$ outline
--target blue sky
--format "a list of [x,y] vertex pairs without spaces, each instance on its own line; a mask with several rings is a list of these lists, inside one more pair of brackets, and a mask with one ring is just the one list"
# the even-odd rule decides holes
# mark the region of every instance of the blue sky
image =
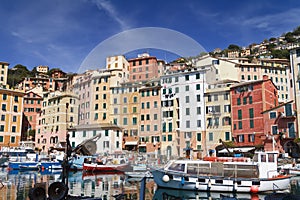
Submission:
[[[0,61],[9,62],[11,68],[17,64],[25,65],[30,69],[39,65],[46,65],[52,68],[60,68],[67,72],[76,72],[87,55],[99,44],[105,40],[121,32],[135,28],[148,27],[161,27],[177,31],[190,37],[203,46],[208,52],[218,47],[224,49],[230,44],[236,44],[240,46],[246,46],[252,43],[258,43],[266,39],[279,36],[283,33],[291,31],[300,25],[300,1],[292,0],[254,0],[250,1],[232,0],[166,0],[162,1],[150,0],[146,1],[136,0],[114,0],[110,1],[100,0],[0,0],[0,22],[1,26],[0,37]],[[171,55],[160,59],[172,59]],[[127,55],[131,57],[138,51]]]

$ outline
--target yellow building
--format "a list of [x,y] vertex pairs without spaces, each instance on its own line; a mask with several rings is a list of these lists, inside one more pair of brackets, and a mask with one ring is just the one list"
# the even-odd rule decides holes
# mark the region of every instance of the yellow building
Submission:
[[19,146],[21,135],[22,123],[23,101],[24,93],[20,91],[16,90],[12,90],[0,88],[0,102],[1,106],[0,115],[0,146]]

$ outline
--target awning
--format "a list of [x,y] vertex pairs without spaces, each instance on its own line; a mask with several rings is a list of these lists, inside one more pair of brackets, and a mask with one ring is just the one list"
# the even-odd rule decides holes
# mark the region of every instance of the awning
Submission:
[[127,141],[126,140],[125,145],[138,145],[138,141]]
[[[237,148],[229,148],[227,149],[231,152],[235,152],[233,151],[238,152],[242,152],[240,153],[248,152],[255,149],[255,147],[241,147]],[[226,153],[228,152],[226,148],[224,149],[223,149],[217,152],[220,153]]]

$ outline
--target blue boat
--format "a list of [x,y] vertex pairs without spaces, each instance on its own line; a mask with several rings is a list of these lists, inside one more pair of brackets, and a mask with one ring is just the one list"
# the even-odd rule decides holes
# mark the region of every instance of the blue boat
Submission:
[[26,161],[22,162],[18,161],[8,162],[8,169],[11,170],[61,170],[62,168],[61,164],[60,162],[52,161]]

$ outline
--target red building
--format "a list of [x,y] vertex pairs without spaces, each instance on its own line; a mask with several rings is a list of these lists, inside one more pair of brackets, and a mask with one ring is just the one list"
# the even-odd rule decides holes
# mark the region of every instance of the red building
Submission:
[[36,93],[32,91],[28,91],[24,97],[24,103],[23,105],[24,109],[23,116],[24,114],[22,125],[22,132],[21,134],[22,140],[29,140],[29,133],[36,130],[37,121],[37,117],[39,114],[41,110],[42,105],[43,97]]
[[128,61],[130,65],[130,79],[129,77],[130,82],[143,81],[145,81],[160,77],[163,72],[163,67],[164,63],[161,62],[163,61],[158,61],[157,58],[146,53],[140,55],[138,55],[138,58],[129,59]]
[[286,152],[290,152],[289,147],[295,146],[292,142],[296,138],[298,138],[296,124],[296,120],[295,105],[293,101],[289,101],[273,108],[263,111],[264,121],[264,125],[263,123],[264,129],[266,134],[264,140],[264,150],[278,150],[281,152],[285,151]]
[[270,129],[267,129],[264,125],[266,122],[263,112],[278,106],[278,99],[277,88],[269,78],[265,75],[262,80],[246,82],[240,83],[232,86],[230,91],[231,95],[232,115],[232,134],[234,138],[235,144],[238,146],[250,146],[263,145],[265,137]]

